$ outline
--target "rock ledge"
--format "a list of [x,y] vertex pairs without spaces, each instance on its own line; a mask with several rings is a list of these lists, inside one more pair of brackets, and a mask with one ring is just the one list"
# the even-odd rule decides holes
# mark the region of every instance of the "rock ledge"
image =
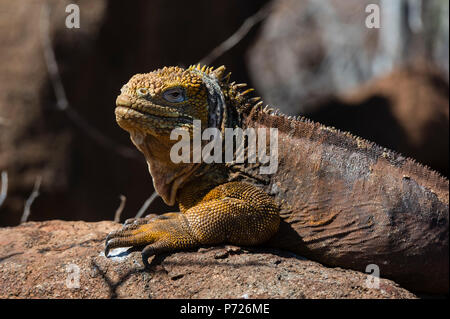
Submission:
[[0,298],[378,298],[418,298],[388,279],[380,279],[380,289],[367,288],[366,283],[367,275],[356,271],[325,267],[318,263],[307,260],[293,254],[270,249],[254,248],[249,249],[230,246],[203,248],[189,252],[180,252],[154,258],[151,262],[152,268],[147,270],[143,269],[140,252],[124,249],[111,251],[111,257],[106,259],[103,253],[105,236],[110,231],[120,228],[119,224],[107,221],[92,223],[79,221],[73,222],[55,220],[43,222],[31,222],[14,227],[0,228]]

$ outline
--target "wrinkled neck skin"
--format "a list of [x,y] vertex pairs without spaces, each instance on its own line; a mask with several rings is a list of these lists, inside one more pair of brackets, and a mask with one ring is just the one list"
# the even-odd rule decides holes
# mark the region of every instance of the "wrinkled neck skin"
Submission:
[[173,163],[170,158],[170,149],[176,141],[170,141],[169,138],[142,133],[138,131],[129,132],[133,143],[144,155],[148,165],[149,171],[153,179],[153,184],[156,191],[162,198],[166,204],[171,206],[175,205],[177,192],[179,188],[192,174],[198,167],[198,164],[188,163]]

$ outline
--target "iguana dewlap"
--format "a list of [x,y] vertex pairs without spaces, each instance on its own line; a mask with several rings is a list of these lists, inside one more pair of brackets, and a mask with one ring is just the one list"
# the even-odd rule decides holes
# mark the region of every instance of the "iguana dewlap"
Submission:
[[[290,118],[263,107],[258,98],[249,98],[242,84],[230,83],[230,75],[224,75],[224,66],[216,69],[193,66],[187,69],[168,67],[150,73],[134,75],[122,89],[116,103],[116,120],[121,127],[130,133],[132,141],[145,156],[156,190],[168,205],[178,204],[181,212],[165,214],[153,219],[140,219],[128,223],[120,230],[112,233],[107,237],[106,256],[111,248],[142,245],[144,264],[152,254],[206,245],[229,243],[240,245],[255,245],[262,244],[291,251],[325,264],[363,271],[372,263],[379,267],[381,277],[393,279],[407,288],[427,292],[448,292],[449,252],[448,248],[449,214],[449,182],[437,173],[408,158],[350,134],[312,122],[304,118]],[[223,133],[225,128],[276,128],[278,132],[278,168],[273,174],[260,174],[261,163],[174,163],[170,157],[170,150],[177,140],[170,140],[170,134],[174,128],[186,130],[192,139],[193,120],[200,120],[203,128],[216,127]]]

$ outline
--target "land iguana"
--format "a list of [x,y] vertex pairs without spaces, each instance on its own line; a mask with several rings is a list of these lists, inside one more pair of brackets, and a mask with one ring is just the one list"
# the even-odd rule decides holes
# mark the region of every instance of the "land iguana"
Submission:
[[[131,140],[145,156],[155,189],[168,206],[178,203],[180,212],[167,213],[154,217],[127,220],[122,228],[109,234],[106,240],[105,256],[115,247],[141,246],[144,265],[148,265],[148,257],[159,253],[224,243],[240,245],[263,245],[290,251],[327,265],[365,271],[368,264],[379,266],[380,276],[392,279],[406,288],[424,292],[448,293],[449,281],[449,181],[434,171],[397,153],[345,132],[313,122],[303,117],[288,117],[262,104],[260,97],[253,97],[246,85],[232,82],[224,66],[217,68],[195,65],[185,69],[178,67],[167,67],[145,74],[136,74],[122,88],[116,102],[115,114],[118,125],[130,133]],[[202,129],[215,127],[223,133],[225,128],[276,128],[278,132],[278,169],[272,174],[260,174],[261,163],[244,162],[204,163],[174,163],[170,157],[171,148],[179,141],[170,138],[171,131],[176,128],[184,130],[193,136],[193,120],[200,120]],[[248,139],[244,147],[248,150]]]

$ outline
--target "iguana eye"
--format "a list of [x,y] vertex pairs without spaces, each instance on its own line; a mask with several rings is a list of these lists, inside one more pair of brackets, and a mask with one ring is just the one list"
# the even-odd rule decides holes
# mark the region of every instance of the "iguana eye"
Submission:
[[147,88],[141,87],[143,88],[138,88],[136,91],[136,92],[139,96],[144,97],[148,95],[149,94],[149,90]]
[[163,93],[163,97],[166,101],[174,103],[177,102],[181,102],[185,100],[186,99],[184,91],[182,88],[171,88],[173,89],[169,89]]

